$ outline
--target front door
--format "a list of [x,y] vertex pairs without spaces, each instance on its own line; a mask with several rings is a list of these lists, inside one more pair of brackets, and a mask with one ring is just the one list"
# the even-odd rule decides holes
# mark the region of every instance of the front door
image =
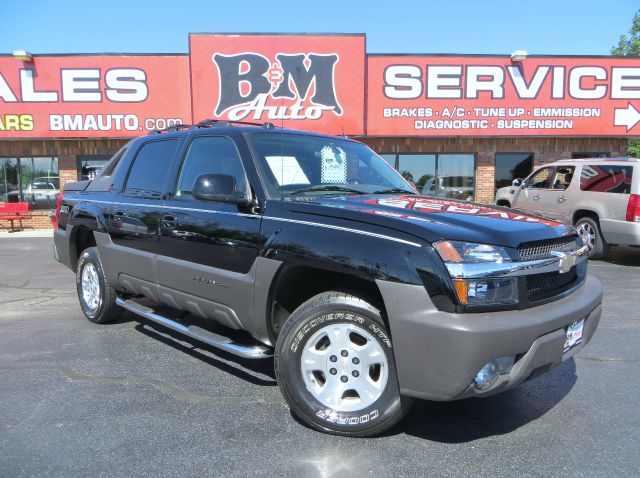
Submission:
[[520,190],[517,192],[517,196],[514,202],[514,207],[534,212],[539,211],[543,211],[543,205],[545,196],[550,189],[555,167],[548,166],[538,170],[527,179]]
[[[173,193],[164,203],[159,225],[158,271],[159,283],[168,289],[168,295],[173,295],[175,291],[217,303],[236,311],[252,300],[253,281],[251,272],[257,258],[258,244],[261,216],[248,209],[232,204],[195,199],[191,193],[195,181],[201,174],[226,174],[234,177],[238,190],[246,190],[247,178],[234,140],[224,136],[195,136],[188,145]],[[176,295],[185,300],[187,296]]]

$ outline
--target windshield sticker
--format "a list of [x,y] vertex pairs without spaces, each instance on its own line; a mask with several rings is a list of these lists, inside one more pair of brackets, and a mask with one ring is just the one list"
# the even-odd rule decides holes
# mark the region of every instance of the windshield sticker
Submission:
[[325,146],[320,150],[321,162],[321,182],[322,184],[332,183],[347,184],[347,159],[345,151],[342,148],[333,146]]
[[279,185],[281,186],[295,184],[300,184],[307,185],[311,183],[301,168],[299,163],[295,157],[291,156],[266,156],[266,160]]

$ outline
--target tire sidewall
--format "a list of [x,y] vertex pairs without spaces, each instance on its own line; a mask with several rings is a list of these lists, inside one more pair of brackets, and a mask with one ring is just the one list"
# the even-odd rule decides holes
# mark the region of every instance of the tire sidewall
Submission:
[[[83,312],[86,318],[93,323],[99,323],[104,315],[107,304],[105,295],[106,287],[104,275],[99,256],[94,248],[89,248],[84,251],[79,258],[76,275],[76,284],[79,301]],[[84,301],[82,290],[82,272],[87,264],[91,264],[96,268],[100,290],[100,305],[94,310],[90,309]]]
[[[356,434],[366,432],[372,429],[384,429],[387,422],[396,420],[399,414],[403,414],[391,341],[379,315],[359,307],[350,306],[344,303],[332,303],[319,306],[308,310],[296,317],[289,317],[295,321],[290,328],[285,328],[278,341],[276,357],[276,372],[280,386],[296,414],[302,417],[315,427],[324,430],[346,434]],[[339,323],[351,324],[362,328],[377,340],[384,351],[388,365],[388,373],[387,384],[381,396],[370,406],[358,411],[350,412],[336,411],[318,401],[307,389],[301,372],[301,356],[309,339],[324,326]]]
[[599,225],[597,221],[589,217],[581,217],[576,223],[576,228],[580,227],[581,223],[586,223],[590,225],[594,231],[594,246],[589,252],[589,258],[594,259],[598,259],[604,256],[606,252],[606,246]]

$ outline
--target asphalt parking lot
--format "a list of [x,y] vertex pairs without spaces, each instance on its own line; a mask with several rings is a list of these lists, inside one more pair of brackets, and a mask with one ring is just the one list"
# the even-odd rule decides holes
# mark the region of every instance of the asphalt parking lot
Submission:
[[605,286],[604,314],[593,341],[572,360],[512,391],[490,398],[447,403],[418,402],[406,419],[385,436],[372,439],[348,439],[325,435],[309,430],[292,418],[275,382],[272,363],[243,361],[170,334],[165,330],[128,314],[120,323],[96,326],[84,319],[77,302],[73,273],[51,259],[51,238],[0,238],[0,475],[8,477],[45,476],[159,476],[290,477],[529,476],[640,476],[640,249],[614,248],[606,261],[592,262],[589,269]]

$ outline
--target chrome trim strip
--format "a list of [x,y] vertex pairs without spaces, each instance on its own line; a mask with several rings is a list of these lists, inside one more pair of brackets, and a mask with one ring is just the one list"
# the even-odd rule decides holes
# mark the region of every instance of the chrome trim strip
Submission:
[[319,227],[355,233],[377,238],[384,239],[409,245],[416,247],[421,247],[420,243],[413,242],[406,240],[371,232],[339,226],[311,222],[286,218],[281,218],[268,216],[264,216],[264,218],[276,221],[286,222],[299,224]]
[[585,245],[575,251],[568,253],[557,253],[556,257],[531,261],[515,262],[491,263],[457,263],[447,262],[445,264],[452,278],[464,278],[469,279],[495,277],[514,277],[551,272],[567,272],[565,264],[575,265],[587,260],[589,248]]
[[177,332],[237,356],[249,359],[259,359],[268,358],[273,355],[273,349],[265,345],[245,345],[235,342],[227,337],[219,335],[196,326],[187,326],[157,314],[150,308],[131,300],[126,300],[119,297],[115,299],[117,305],[129,311]]
[[354,233],[401,243],[415,247],[421,247],[421,244],[414,242],[381,234],[339,226],[325,224],[306,221],[268,216],[263,216],[252,214],[246,214],[227,211],[218,211],[206,209],[191,208],[176,206],[154,205],[135,203],[127,203],[86,199],[82,202],[87,202],[126,206],[141,207],[150,207],[162,209],[177,210],[236,216],[267,219],[276,221],[293,223],[337,230]]

